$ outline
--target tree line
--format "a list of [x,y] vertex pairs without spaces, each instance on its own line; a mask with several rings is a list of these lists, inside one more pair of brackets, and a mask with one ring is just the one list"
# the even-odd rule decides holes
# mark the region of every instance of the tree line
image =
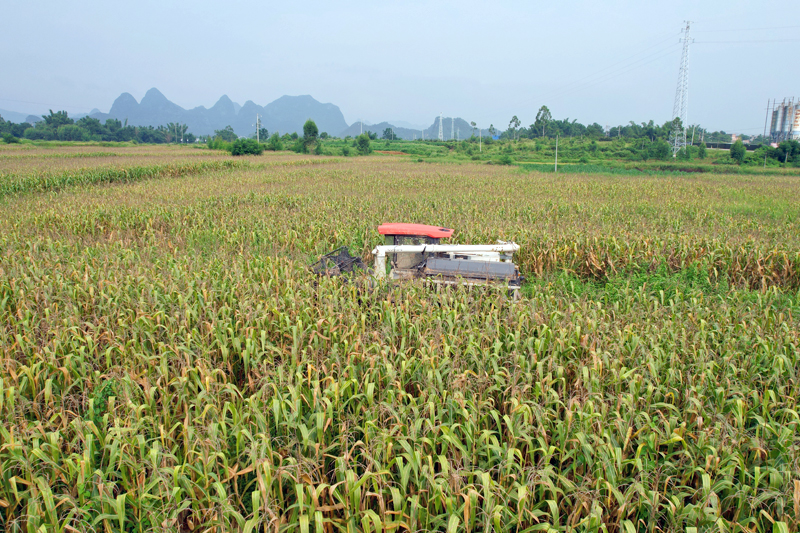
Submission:
[[[533,123],[526,127],[522,125],[522,121],[515,115],[510,119],[507,130],[498,132],[494,125],[490,125],[489,130],[493,136],[497,135],[500,140],[510,140],[564,137],[582,137],[596,140],[603,137],[612,138],[622,137],[629,139],[647,139],[652,142],[662,139],[668,141],[676,126],[682,129],[681,119],[667,121],[660,125],[652,121],[638,123],[631,121],[627,124],[605,128],[596,122],[588,125],[581,124],[575,119],[554,119],[548,107],[543,104],[538,111]],[[731,142],[731,134],[721,131],[709,132],[698,125],[690,126],[690,138],[693,134],[695,142],[703,141],[715,143],[722,142],[727,143]],[[761,136],[751,138],[746,135],[741,135],[742,140],[760,140]]]
[[32,124],[26,122],[17,124],[6,121],[0,116],[0,135],[8,142],[21,138],[34,140],[83,141],[114,141],[118,142],[135,141],[142,143],[194,143],[197,137],[188,131],[188,125],[173,123],[156,127],[150,126],[131,126],[111,117],[102,123],[97,119],[86,116],[75,121],[64,111],[54,112],[50,110],[49,114],[42,116],[43,120]]

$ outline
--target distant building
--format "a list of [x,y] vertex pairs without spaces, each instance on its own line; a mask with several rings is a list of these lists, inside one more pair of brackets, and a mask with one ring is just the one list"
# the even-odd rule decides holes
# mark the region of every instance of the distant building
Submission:
[[779,104],[776,100],[771,107],[770,138],[772,142],[779,143],[785,140],[796,139],[800,139],[800,99],[790,98],[792,99],[785,98]]
[[733,134],[731,134],[731,143],[734,143],[741,138],[741,135]]

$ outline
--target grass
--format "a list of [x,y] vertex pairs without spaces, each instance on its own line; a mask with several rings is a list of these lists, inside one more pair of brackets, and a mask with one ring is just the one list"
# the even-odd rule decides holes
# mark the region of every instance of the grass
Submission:
[[[277,153],[237,161],[210,151],[160,147],[115,148],[114,165],[146,180],[89,180],[110,167],[105,157],[19,158],[20,148],[0,147],[0,188],[67,175],[56,187],[28,186],[0,198],[0,418],[0,529],[7,531],[540,531],[796,531],[800,525],[800,375],[798,190],[794,175],[685,175],[550,174],[466,161],[428,165],[391,156],[333,158]],[[451,288],[435,291],[416,283],[367,287],[312,277],[306,265],[339,244],[369,260],[380,222],[400,220],[454,226],[456,243],[514,239],[522,248],[516,260],[529,281],[519,302],[493,290]],[[153,168],[192,168],[191,172],[150,172]],[[46,155],[52,150],[26,148],[24,154]]]

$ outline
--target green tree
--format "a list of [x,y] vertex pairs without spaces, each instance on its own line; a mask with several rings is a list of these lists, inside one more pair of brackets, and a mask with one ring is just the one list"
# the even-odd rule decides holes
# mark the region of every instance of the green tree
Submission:
[[303,141],[306,147],[310,146],[311,144],[316,143],[318,137],[319,131],[317,126],[313,120],[309,119],[303,124]]
[[393,132],[391,128],[387,127],[388,128],[385,128],[382,135],[382,139],[390,140],[393,139]]
[[775,156],[779,161],[781,160],[785,163],[792,161],[796,161],[798,156],[800,156],[800,142],[793,140],[787,140],[780,143],[778,147],[775,150]]
[[541,136],[544,137],[546,133],[546,129],[548,125],[552,120],[552,116],[550,111],[544,104],[538,111],[533,125],[537,133],[541,131]]
[[702,141],[698,147],[698,151],[697,154],[699,159],[705,159],[707,156],[707,148],[705,143],[703,142]]
[[123,127],[121,122],[118,119],[110,118],[106,120],[104,127],[111,133],[114,133],[119,130]]
[[662,139],[650,145],[648,151],[648,157],[651,159],[666,160],[670,157],[671,153],[671,148],[668,142]]
[[88,140],[88,133],[77,125],[71,124],[65,124],[57,128],[57,136],[59,140],[66,141],[81,141]]
[[325,139],[329,138],[329,134],[326,132],[321,132],[319,137],[321,138],[319,139]]
[[740,138],[730,147],[730,157],[740,165],[741,165],[744,160],[746,149]]
[[244,155],[260,155],[264,152],[264,147],[254,139],[244,139],[236,139],[231,146],[231,154],[235,156]]
[[594,123],[586,127],[586,135],[594,139],[598,139],[604,136],[604,132],[603,127],[596,123]]
[[314,154],[317,155],[323,155],[323,151],[322,144],[321,142],[317,142],[314,150]]
[[516,139],[516,132],[519,127],[521,123],[517,116],[515,114],[510,121],[508,130],[512,133],[511,134],[512,139]]
[[308,153],[308,146],[303,139],[298,137],[294,142],[290,148],[290,149],[296,153]]
[[63,125],[70,125],[74,123],[73,119],[69,118],[66,111],[61,111],[54,113],[51,108],[49,111],[49,115],[41,115],[47,126],[53,127],[55,129]]
[[357,149],[362,155],[366,155],[372,152],[372,148],[370,146],[370,139],[369,134],[365,133],[356,137],[356,144]]
[[493,125],[494,124],[490,124],[490,126],[488,129],[489,133],[493,138],[496,134],[496,130]]
[[283,150],[283,145],[280,137],[278,133],[274,133],[269,139],[268,144],[266,148],[272,151],[279,151]]
[[237,136],[230,125],[228,125],[222,130],[215,130],[214,135],[216,137],[218,137],[224,141],[228,142],[232,142],[236,140]]
[[98,119],[93,118],[86,116],[79,119],[75,124],[86,131],[91,135],[101,135],[105,132],[103,126]]

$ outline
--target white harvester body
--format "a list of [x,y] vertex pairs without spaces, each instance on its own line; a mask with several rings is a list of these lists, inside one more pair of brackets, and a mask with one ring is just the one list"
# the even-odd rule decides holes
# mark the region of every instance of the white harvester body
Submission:
[[[417,224],[382,224],[378,231],[385,236],[386,244],[377,246],[372,252],[375,258],[374,269],[375,278],[405,279],[424,278],[436,283],[449,284],[482,285],[490,284],[506,286],[515,291],[519,289],[523,280],[513,260],[513,254],[521,249],[516,243],[500,241],[490,245],[454,244],[439,244],[439,239],[451,237],[453,229]],[[387,256],[390,260],[387,269]]]

